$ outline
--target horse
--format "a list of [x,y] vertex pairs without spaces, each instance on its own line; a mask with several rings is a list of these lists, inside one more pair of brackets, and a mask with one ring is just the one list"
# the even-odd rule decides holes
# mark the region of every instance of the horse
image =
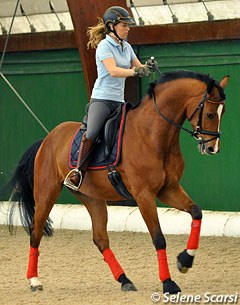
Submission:
[[[200,206],[191,199],[179,182],[184,170],[184,160],[181,152],[179,139],[181,130],[188,133],[197,140],[199,150],[201,154],[214,155],[220,151],[220,125],[222,116],[225,110],[225,95],[224,91],[230,76],[224,76],[219,83],[209,75],[183,70],[162,73],[157,81],[151,84],[148,91],[138,106],[129,110],[126,119],[122,147],[121,160],[116,168],[119,173],[126,188],[132,196],[138,207],[149,232],[157,255],[159,278],[162,285],[163,293],[175,294],[181,291],[177,283],[172,280],[167,260],[166,241],[161,228],[157,213],[156,198],[162,203],[189,214],[192,222],[188,239],[185,249],[177,257],[177,266],[180,272],[185,273],[192,267],[195,255],[199,245],[202,212]],[[33,144],[23,155],[10,182],[12,190],[11,200],[16,203],[10,209],[11,216],[15,206],[19,206],[22,224],[30,236],[30,244],[27,277],[32,291],[42,290],[43,286],[38,275],[39,248],[41,239],[44,234],[50,236],[54,233],[49,214],[63,187],[64,180],[69,171],[68,162],[69,147],[74,134],[81,124],[80,122],[63,122],[57,126],[43,139]],[[137,291],[134,283],[129,279],[109,245],[109,239],[107,229],[107,201],[118,201],[123,199],[108,181],[108,174],[106,170],[88,170],[79,190],[69,190],[86,208],[90,215],[92,223],[93,240],[109,267],[115,280],[119,282],[123,291]],[[187,118],[191,125],[189,129],[182,126]]]

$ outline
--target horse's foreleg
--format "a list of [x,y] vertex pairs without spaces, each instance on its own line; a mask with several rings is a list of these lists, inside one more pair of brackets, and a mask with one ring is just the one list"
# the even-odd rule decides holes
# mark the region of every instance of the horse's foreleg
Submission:
[[177,263],[179,271],[185,274],[191,266],[192,268],[194,257],[199,246],[200,232],[201,226],[202,214],[201,210],[198,205],[195,204],[186,193],[180,185],[177,185],[176,187],[165,191],[160,193],[158,197],[160,201],[178,209],[187,212],[191,215],[192,219],[191,229],[190,234],[188,240],[186,249],[178,255],[177,259]]
[[102,253],[104,260],[108,265],[115,279],[116,280],[121,283],[121,289],[124,291],[135,291],[137,290],[133,283],[127,278],[123,269],[112,251],[109,246],[109,240],[107,232],[107,209],[105,201],[95,200],[87,203],[82,200],[84,203],[91,217],[93,229],[93,240],[95,244],[98,248],[101,253]]
[[185,273],[189,270],[188,269],[192,267],[194,258],[197,250],[199,246],[200,233],[202,217],[202,213],[200,209],[197,205],[193,204],[191,208],[190,213],[192,217],[191,229],[190,234],[188,240],[186,249],[178,255],[177,260],[177,265],[180,272]]
[[[166,293],[175,294],[181,291],[179,287],[171,278],[168,265],[166,250],[166,242],[163,234],[161,229],[157,213],[156,203],[155,202],[155,198],[151,198],[153,199],[149,201],[149,197],[143,197],[140,195],[137,200],[140,211],[149,231],[152,238],[153,243],[157,252],[158,263],[159,271],[159,277],[163,285],[163,292]],[[154,196],[150,196],[150,198],[152,197]]]

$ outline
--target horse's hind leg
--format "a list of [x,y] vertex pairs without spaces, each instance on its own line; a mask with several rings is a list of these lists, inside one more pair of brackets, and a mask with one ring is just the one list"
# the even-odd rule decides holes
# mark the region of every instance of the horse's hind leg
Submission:
[[180,185],[176,185],[175,187],[168,190],[165,190],[157,195],[160,201],[169,205],[170,206],[189,213],[191,215],[192,219],[191,229],[187,244],[186,249],[178,255],[177,260],[177,265],[180,272],[185,273],[192,267],[193,263],[194,257],[199,246],[200,233],[202,217],[202,213],[200,207],[193,202]]
[[102,254],[105,262],[107,263],[115,279],[116,280],[121,283],[121,289],[124,291],[135,291],[137,290],[133,283],[127,278],[123,269],[116,258],[113,252],[109,246],[109,240],[107,230],[107,209],[105,201],[98,200],[84,196],[79,198],[84,204],[88,211],[90,215],[92,221],[93,233],[93,241],[94,243]]
[[[35,204],[35,212],[34,217],[31,228],[30,239],[30,243],[29,258],[27,274],[27,279],[29,279],[32,291],[41,290],[43,289],[38,277],[38,267],[39,247],[41,239],[43,235],[44,230],[47,226],[46,221],[53,206],[55,202],[61,191],[61,185],[57,186],[55,181],[45,176],[40,176],[41,184],[38,178],[36,181],[34,190]],[[50,236],[52,235],[52,230],[50,226],[46,234]]]

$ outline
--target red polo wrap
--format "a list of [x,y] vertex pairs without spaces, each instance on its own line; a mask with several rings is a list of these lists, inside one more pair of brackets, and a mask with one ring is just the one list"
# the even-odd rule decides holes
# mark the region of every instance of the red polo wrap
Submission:
[[161,281],[164,282],[165,280],[170,278],[170,274],[168,266],[167,256],[166,253],[166,249],[160,249],[162,250],[157,250],[158,261],[159,269],[159,276]]
[[33,278],[34,277],[38,277],[38,259],[39,253],[38,248],[34,248],[30,246],[29,259],[27,275],[27,279]]
[[191,226],[191,230],[187,245],[187,249],[190,250],[194,250],[198,249],[199,243],[200,234],[201,224],[201,220],[193,219],[192,222]]
[[124,271],[116,259],[114,254],[110,248],[106,249],[103,252],[104,261],[108,264],[111,271],[115,279],[118,280],[120,276],[120,275],[124,274]]

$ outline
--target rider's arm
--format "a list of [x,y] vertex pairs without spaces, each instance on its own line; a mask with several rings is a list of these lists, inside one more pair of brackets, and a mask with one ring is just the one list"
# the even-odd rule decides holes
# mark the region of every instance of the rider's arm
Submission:
[[[107,58],[103,60],[102,61],[102,62],[111,76],[114,77],[119,77],[117,78],[126,77],[130,77],[135,75],[134,65],[132,65],[132,68],[128,69],[117,67],[116,64],[115,59],[112,57],[108,58]],[[135,62],[135,60],[132,61]]]
[[131,63],[131,68],[137,67],[136,68],[143,66],[143,64],[139,61],[140,60],[136,57],[135,56]]

